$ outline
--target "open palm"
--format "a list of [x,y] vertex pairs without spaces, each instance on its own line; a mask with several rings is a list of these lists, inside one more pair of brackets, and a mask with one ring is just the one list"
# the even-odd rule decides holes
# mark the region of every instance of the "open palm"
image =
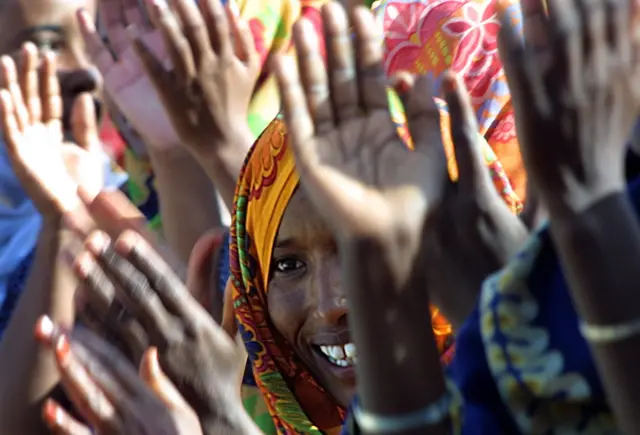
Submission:
[[61,118],[62,112],[59,84],[56,74],[55,58],[50,54],[45,54],[42,68],[37,68],[39,55],[35,46],[29,43],[22,48],[21,59],[22,66],[19,77],[14,62],[9,58],[2,58],[2,74],[6,88],[0,91],[0,105],[2,109],[2,124],[8,155],[14,170],[23,187],[41,213],[46,216],[55,215],[72,211],[80,204],[76,189],[81,185],[90,192],[99,191],[103,182],[102,163],[95,151],[99,147],[93,102],[89,95],[80,96],[74,106],[72,118],[73,132],[78,144],[64,143]]
[[147,47],[163,62],[168,62],[169,57],[165,49],[160,32],[150,26],[137,0],[99,0],[99,12],[101,19],[105,24],[109,47],[105,45],[93,22],[93,18],[85,11],[79,12],[79,22],[90,56],[103,77],[105,87],[110,97],[125,117],[151,145],[166,148],[179,144],[178,137],[159,98],[136,53],[129,33],[132,29]]
[[301,20],[296,25],[294,35],[299,61],[298,68],[286,57],[279,60],[277,72],[297,166],[304,188],[308,190],[319,210],[324,213],[339,234],[387,237],[407,230],[414,234],[422,224],[428,205],[440,198],[442,187],[447,180],[446,159],[441,141],[438,112],[432,97],[430,83],[423,77],[408,85],[419,98],[409,98],[406,103],[410,129],[415,143],[415,151],[408,150],[398,136],[389,114],[384,73],[381,65],[382,51],[373,17],[365,10],[354,11],[356,38],[357,64],[355,69],[346,16],[342,8],[332,4],[323,9],[326,43],[331,49],[327,78],[318,42],[310,23]]

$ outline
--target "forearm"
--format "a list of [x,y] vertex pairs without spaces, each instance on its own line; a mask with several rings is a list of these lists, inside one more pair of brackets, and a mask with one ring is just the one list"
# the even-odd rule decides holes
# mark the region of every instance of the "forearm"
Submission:
[[215,185],[228,210],[232,212],[236,185],[247,154],[254,141],[254,137],[246,125],[246,129],[234,135],[232,140],[227,143],[217,145],[217,152],[209,158],[203,159],[201,163],[209,178]]
[[150,156],[156,179],[164,236],[171,247],[186,265],[192,250],[198,239],[209,229],[221,226],[221,215],[214,185],[210,181],[207,175],[193,157],[181,148],[169,151],[151,151]]
[[[422,409],[442,398],[445,391],[445,384],[430,323],[429,305],[424,268],[420,267],[411,271],[410,278],[403,280],[396,279],[392,268],[398,265],[398,261],[391,261],[391,255],[379,244],[371,240],[352,240],[341,243],[340,250],[350,309],[349,325],[358,350],[358,362],[356,366],[358,378],[358,393],[362,407],[369,412],[386,416],[402,414]],[[423,433],[446,433],[446,424],[421,429]],[[409,260],[420,264],[421,256]]]
[[[640,320],[640,295],[637,290],[640,274],[638,263],[640,256],[640,228],[633,208],[625,192],[619,192],[605,197],[583,212],[570,215],[551,215],[550,221],[552,234],[564,268],[576,308],[582,320],[591,325],[614,325]],[[640,433],[640,421],[635,404],[640,403],[640,378],[635,374],[640,363],[640,335],[605,345],[597,344],[591,345],[613,408],[624,433]]]
[[74,322],[74,294],[76,282],[69,268],[63,264],[58,254],[63,241],[68,236],[61,230],[60,221],[44,221],[31,270],[18,304],[9,324],[4,338],[0,346],[0,382],[0,433],[7,435],[19,434],[24,435],[48,433],[41,421],[41,402],[58,383],[58,374],[51,351],[43,348],[37,344],[33,337],[34,326],[39,317],[46,314],[57,323],[71,327]]

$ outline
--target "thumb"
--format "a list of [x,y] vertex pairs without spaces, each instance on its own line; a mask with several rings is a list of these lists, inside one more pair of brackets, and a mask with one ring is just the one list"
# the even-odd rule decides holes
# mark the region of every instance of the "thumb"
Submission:
[[157,350],[154,346],[145,351],[141,360],[139,372],[140,376],[145,383],[160,400],[171,409],[182,408],[189,408],[189,406],[175,386],[162,370],[159,363]]
[[73,136],[79,146],[83,149],[92,153],[96,153],[100,150],[101,146],[98,133],[97,121],[93,97],[88,93],[82,93],[74,100],[71,117],[71,123]]

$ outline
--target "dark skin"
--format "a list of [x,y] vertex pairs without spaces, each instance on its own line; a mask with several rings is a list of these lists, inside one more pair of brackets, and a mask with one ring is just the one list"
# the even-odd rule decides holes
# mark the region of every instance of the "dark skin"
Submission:
[[[244,411],[238,388],[246,359],[246,351],[226,333],[191,295],[187,288],[160,256],[139,234],[125,231],[113,245],[105,233],[93,232],[86,241],[86,251],[75,260],[76,276],[84,283],[87,292],[86,305],[94,312],[103,314],[116,295],[128,312],[123,316],[103,316],[103,322],[130,351],[137,349],[138,355],[147,345],[156,346],[161,367],[199,417],[204,434],[231,434],[235,433],[254,434],[257,430]],[[188,275],[192,276],[198,272],[191,269]]]
[[355,373],[353,367],[341,367],[333,363],[320,351],[319,346],[341,346],[352,342],[347,323],[348,311],[345,291],[343,287],[335,237],[324,219],[316,211],[306,192],[299,188],[292,197],[283,216],[273,248],[268,293],[268,314],[279,333],[294,346],[296,352],[319,381],[342,406],[347,406],[355,393]]
[[[528,174],[549,213],[551,234],[560,258],[579,317],[590,325],[618,325],[637,321],[640,317],[637,283],[640,278],[637,259],[640,254],[640,228],[637,217],[625,191],[624,163],[629,135],[637,119],[640,106],[640,60],[637,56],[639,44],[631,24],[634,12],[630,2],[607,3],[599,1],[562,2],[551,0],[549,4],[549,21],[538,19],[535,26],[538,34],[545,34],[549,37],[538,47],[552,59],[545,67],[528,62],[530,42],[528,38],[523,42],[511,25],[504,25],[501,34],[501,50],[516,112],[518,131]],[[638,349],[640,339],[638,334],[604,343],[590,343],[619,430],[623,433],[639,433],[640,425],[636,404],[640,399],[640,384],[636,375],[640,355]],[[544,15],[540,4],[538,16]]]
[[23,43],[28,41],[32,42],[41,50],[50,50],[57,55],[58,74],[61,81],[61,90],[65,111],[63,118],[66,131],[70,128],[69,118],[71,103],[79,93],[90,92],[94,94],[98,116],[101,108],[99,93],[99,78],[91,71],[91,63],[85,51],[85,45],[76,20],[76,9],[85,7],[93,17],[96,12],[96,0],[8,0],[0,6],[0,53],[17,56]]
[[[411,91],[405,105],[409,128],[415,143],[415,151],[408,151],[402,143],[390,118],[386,95],[380,39],[374,17],[364,7],[355,8],[349,22],[343,9],[335,2],[322,7],[329,58],[329,69],[319,62],[318,48],[310,23],[304,21],[296,23],[295,42],[298,54],[298,68],[290,58],[278,58],[276,72],[302,186],[335,235],[340,253],[340,266],[351,308],[349,325],[359,352],[357,369],[359,395],[363,409],[382,415],[393,415],[419,410],[439,399],[446,392],[438,354],[426,313],[429,302],[424,264],[426,248],[423,226],[428,212],[441,201],[448,177],[446,159],[441,139],[438,112],[431,95],[431,85],[426,77],[421,77],[405,88]],[[428,427],[412,428],[394,433],[446,433],[447,420]],[[350,38],[350,27],[354,30],[355,38]]]

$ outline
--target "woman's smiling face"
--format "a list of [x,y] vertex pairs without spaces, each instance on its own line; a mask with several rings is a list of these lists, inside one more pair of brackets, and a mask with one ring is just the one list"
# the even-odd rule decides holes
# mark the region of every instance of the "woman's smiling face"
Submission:
[[335,238],[302,189],[297,189],[288,204],[279,227],[272,251],[268,289],[268,313],[276,329],[294,348],[298,356],[308,367],[322,386],[343,406],[347,406],[355,393],[355,349],[349,334],[347,301],[341,282],[340,268]]

